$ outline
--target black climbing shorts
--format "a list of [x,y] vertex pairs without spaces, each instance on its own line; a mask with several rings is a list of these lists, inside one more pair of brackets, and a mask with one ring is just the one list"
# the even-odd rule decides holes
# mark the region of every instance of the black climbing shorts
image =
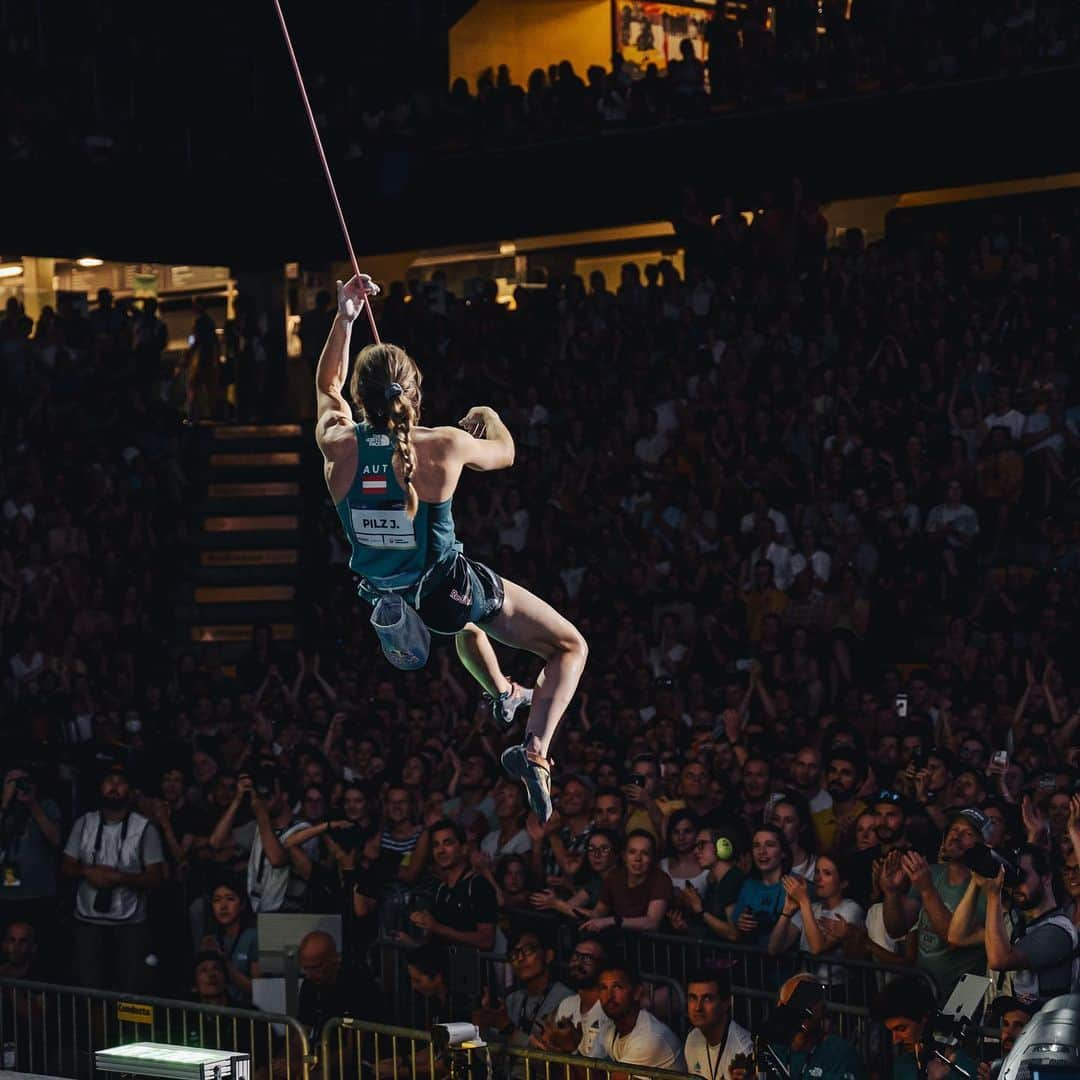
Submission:
[[471,622],[480,623],[496,615],[502,610],[505,594],[504,583],[498,575],[485,565],[459,554],[447,573],[421,600],[417,610],[424,623],[432,632],[444,635],[455,635]]

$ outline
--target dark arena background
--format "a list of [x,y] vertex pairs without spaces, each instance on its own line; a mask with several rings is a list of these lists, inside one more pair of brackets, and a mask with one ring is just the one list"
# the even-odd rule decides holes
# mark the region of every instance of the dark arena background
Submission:
[[[1068,0],[400,0],[207,3],[1,2],[0,286],[0,1075],[242,1077],[312,1080],[689,1077],[711,1080],[1003,1080],[1080,1072],[1080,616],[1080,5]],[[413,636],[390,644],[371,627],[375,600]]]

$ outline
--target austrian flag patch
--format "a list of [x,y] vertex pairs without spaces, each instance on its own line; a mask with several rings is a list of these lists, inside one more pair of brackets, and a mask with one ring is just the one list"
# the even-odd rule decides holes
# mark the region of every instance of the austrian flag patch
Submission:
[[386,493],[387,489],[387,480],[385,476],[373,477],[362,477],[362,492],[365,494],[373,494]]

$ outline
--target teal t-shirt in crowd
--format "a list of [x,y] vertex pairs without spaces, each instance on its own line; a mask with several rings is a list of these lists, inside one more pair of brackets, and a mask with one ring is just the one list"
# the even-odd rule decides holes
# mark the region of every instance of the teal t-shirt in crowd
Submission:
[[865,1066],[851,1042],[837,1035],[828,1035],[810,1051],[792,1051],[786,1048],[778,1048],[778,1056],[787,1064],[791,1077],[800,1080],[865,1080],[866,1074]]
[[[980,945],[952,950],[946,941],[934,932],[929,916],[925,909],[921,909],[916,926],[918,937],[918,964],[932,975],[939,989],[939,1000],[946,1001],[963,973],[983,973],[986,968],[985,948]],[[938,863],[930,867],[933,884],[946,908],[951,912],[958,906],[967,889],[967,879],[960,885],[950,885],[948,877],[948,864]],[[980,890],[977,902],[976,925],[984,926],[986,910],[985,894]],[[910,895],[916,900],[920,897],[914,889]]]

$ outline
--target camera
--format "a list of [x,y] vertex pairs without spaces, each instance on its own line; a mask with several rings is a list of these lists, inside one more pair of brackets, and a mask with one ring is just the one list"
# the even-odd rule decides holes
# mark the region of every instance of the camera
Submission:
[[275,785],[278,778],[275,770],[263,768],[258,770],[252,775],[253,790],[259,797],[265,799],[270,797],[274,794]]
[[629,783],[639,787],[644,788],[646,783],[646,778],[639,775],[634,775],[629,778]]
[[465,1050],[482,1048],[487,1045],[482,1038],[478,1027],[472,1023],[458,1022],[433,1024],[431,1031],[432,1039],[436,1053],[440,1053],[449,1050]]
[[973,846],[963,857],[963,863],[973,872],[981,877],[988,879],[996,878],[1001,868],[1005,869],[1004,885],[1011,888],[1021,883],[1024,876],[1015,859],[1011,860],[995,851],[986,844],[981,843]]
[[31,792],[33,789],[33,784],[27,777],[21,777],[16,780],[14,785],[17,792],[24,794]]
[[899,693],[895,695],[894,706],[895,714],[897,718],[906,719],[908,715],[908,695],[905,693]]

